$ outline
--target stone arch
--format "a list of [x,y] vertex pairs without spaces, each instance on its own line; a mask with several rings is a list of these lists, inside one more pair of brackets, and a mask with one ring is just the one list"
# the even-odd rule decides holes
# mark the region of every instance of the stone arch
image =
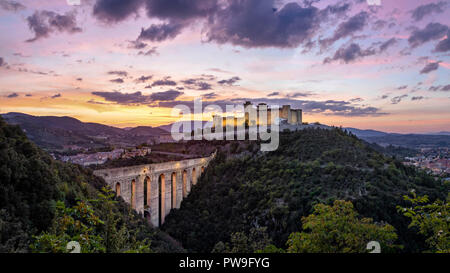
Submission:
[[121,194],[121,186],[119,182],[117,182],[115,188],[116,194],[118,198]]
[[136,200],[136,181],[133,179],[131,183],[131,205],[134,210],[136,206],[135,202]]
[[197,169],[193,168],[192,173],[192,177],[191,181],[190,188],[193,187],[191,186],[196,184],[196,170]]
[[177,182],[176,184],[177,177],[176,172],[173,172],[171,175],[171,208],[176,208],[176,204]]
[[160,174],[158,180],[158,226],[160,226],[163,224],[165,215],[165,176],[164,174]]
[[150,207],[150,202],[151,184],[151,180],[147,175],[144,180],[144,209]]
[[203,174],[205,169],[205,167],[203,165],[201,168],[201,174]]
[[183,171],[182,180],[182,195],[184,199],[187,195],[187,171],[185,170]]

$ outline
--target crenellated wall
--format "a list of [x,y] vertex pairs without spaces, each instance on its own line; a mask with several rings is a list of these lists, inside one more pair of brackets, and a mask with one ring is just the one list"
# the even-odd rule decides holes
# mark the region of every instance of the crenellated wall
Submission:
[[[164,223],[165,216],[169,213],[172,208],[179,208],[184,197],[188,195],[191,190],[192,186],[196,184],[198,178],[209,163],[215,157],[215,153],[209,157],[160,163],[99,170],[94,171],[94,175],[104,178],[107,184],[138,212],[149,218],[154,227]],[[143,190],[147,187],[147,191]]]

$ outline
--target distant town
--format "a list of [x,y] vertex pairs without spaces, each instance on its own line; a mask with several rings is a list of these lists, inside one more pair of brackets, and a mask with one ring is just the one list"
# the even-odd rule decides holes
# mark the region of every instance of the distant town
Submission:
[[61,156],[59,159],[64,162],[68,162],[84,166],[97,165],[105,164],[108,160],[132,158],[140,156],[146,156],[151,153],[151,149],[147,147],[142,148],[124,149],[115,149],[111,151],[107,152],[87,153],[81,153],[76,155],[68,156]]
[[439,148],[424,148],[420,149],[420,153],[416,156],[412,157],[406,157],[403,163],[407,165],[412,165],[424,169],[428,170],[436,175],[440,175],[444,176],[448,180],[450,180],[450,156],[448,147],[441,147]]

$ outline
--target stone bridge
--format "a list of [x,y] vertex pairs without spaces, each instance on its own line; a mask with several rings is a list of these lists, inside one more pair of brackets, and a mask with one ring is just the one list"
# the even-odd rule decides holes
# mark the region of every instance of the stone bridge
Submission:
[[198,179],[211,160],[215,157],[215,153],[209,157],[168,162],[133,166],[109,169],[103,169],[94,171],[94,175],[102,177],[111,188],[138,212],[143,214],[154,226],[161,226],[164,222],[165,216],[169,213],[172,208],[179,208],[182,200],[188,195],[191,190],[192,186],[196,184]]

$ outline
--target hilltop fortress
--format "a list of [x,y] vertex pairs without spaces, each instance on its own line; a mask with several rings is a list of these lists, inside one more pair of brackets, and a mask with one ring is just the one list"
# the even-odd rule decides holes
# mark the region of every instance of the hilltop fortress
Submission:
[[[272,122],[276,122],[280,125],[284,124],[289,125],[302,125],[302,109],[291,109],[291,105],[284,105],[280,108],[270,108],[264,103],[260,103],[255,107],[250,101],[246,101],[243,106],[244,106],[245,116],[243,117],[239,117],[231,116],[223,117],[219,115],[213,115],[213,128],[222,125],[223,127],[227,126],[239,126],[244,125],[248,126],[261,125],[272,125]],[[278,118],[272,118],[272,112],[276,110],[278,111]],[[254,112],[254,116],[252,118],[252,112]],[[263,115],[266,111],[267,115]]]

